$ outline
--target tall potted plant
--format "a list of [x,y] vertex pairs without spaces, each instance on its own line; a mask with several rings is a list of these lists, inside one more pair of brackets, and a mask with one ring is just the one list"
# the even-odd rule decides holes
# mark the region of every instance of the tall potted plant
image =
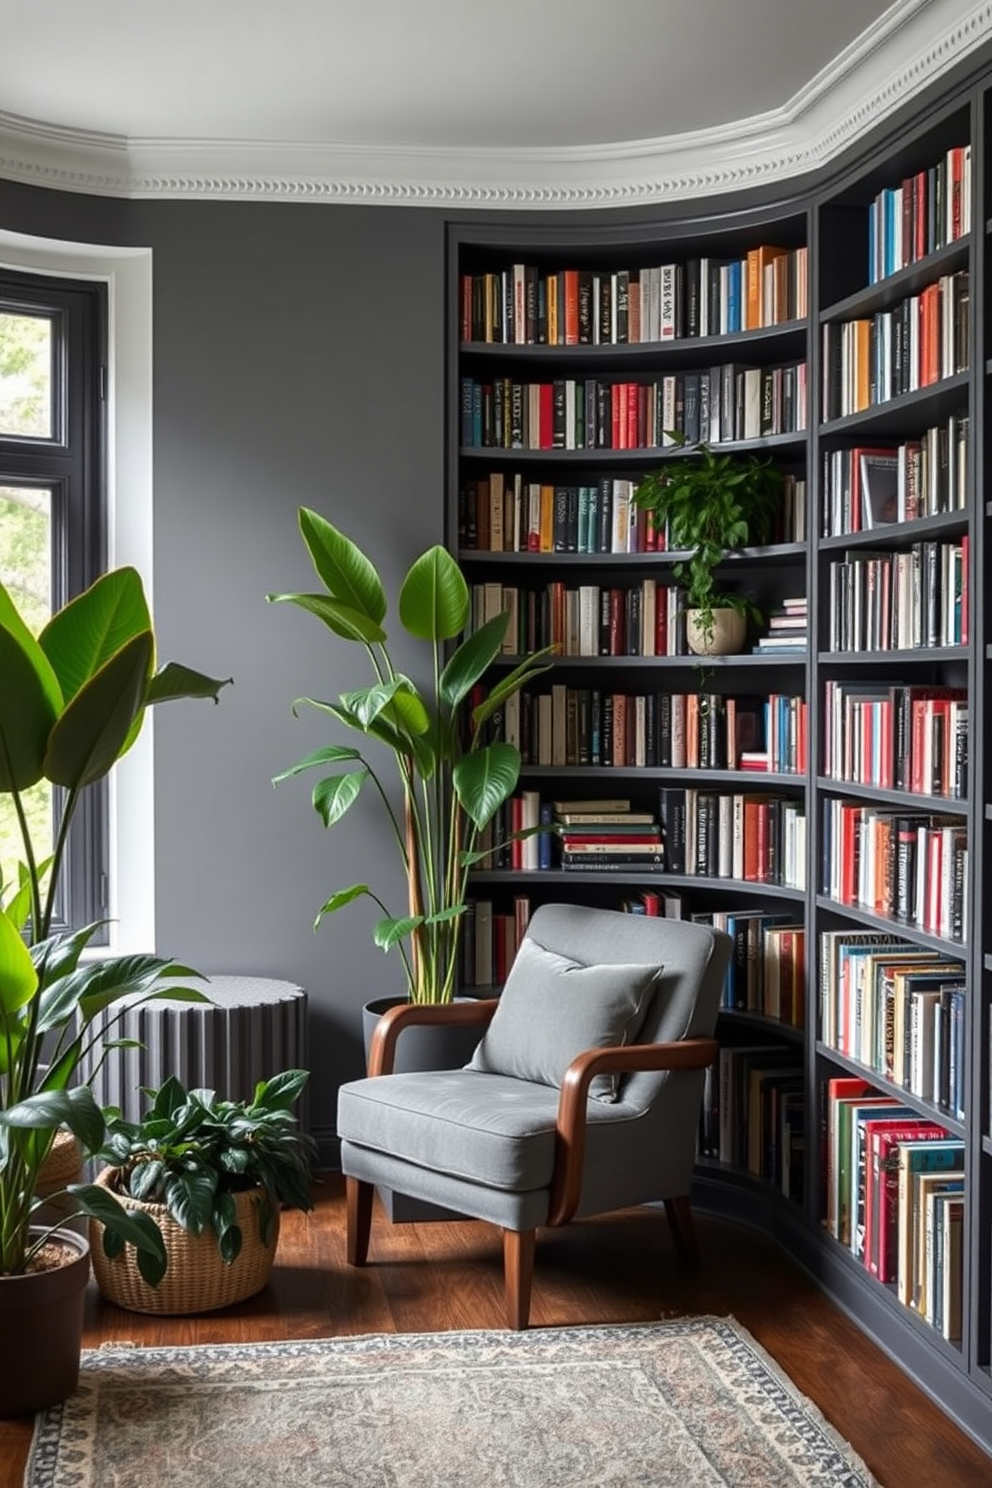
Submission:
[[[202,992],[174,985],[196,974],[172,960],[146,955],[85,959],[99,925],[52,933],[53,917],[70,829],[84,789],[105,776],[137,738],[147,706],[180,697],[216,697],[223,683],[171,663],[157,671],[152,623],[139,575],[128,567],[109,572],[55,614],[37,637],[30,632],[6,589],[0,589],[0,792],[12,800],[24,851],[13,881],[0,886],[0,1332],[0,1417],[30,1412],[62,1399],[76,1387],[81,1340],[82,1296],[91,1265],[85,1240],[66,1229],[34,1228],[40,1176],[58,1133],[68,1128],[90,1155],[104,1142],[104,1116],[87,1085],[76,1083],[79,1060],[92,1044],[89,1026],[95,1014],[123,998],[164,996],[204,1000]],[[95,1185],[71,1185],[68,1194],[76,1210],[102,1221],[119,1240],[135,1246],[144,1273],[152,1283],[161,1278],[166,1262],[161,1237],[148,1217],[128,1215],[112,1195]],[[63,790],[61,815],[51,855],[32,839],[25,794],[43,779]]]
[[[371,897],[383,912],[374,929],[375,944],[385,951],[396,947],[403,962],[408,999],[421,1004],[447,1004],[455,993],[469,869],[488,855],[479,846],[479,835],[514,792],[522,761],[515,745],[489,735],[490,720],[511,696],[547,669],[549,648],[525,657],[489,686],[482,701],[470,706],[471,696],[501,651],[509,618],[504,612],[461,639],[470,619],[470,589],[455,559],[441,546],[433,546],[416,559],[402,580],[397,599],[398,620],[409,637],[426,645],[427,682],[419,685],[396,665],[385,626],[388,604],[385,587],[373,563],[351,539],[312,509],[300,508],[298,524],[324,592],[272,594],[269,600],[290,602],[317,616],[335,636],[364,650],[372,678],[366,686],[342,694],[337,703],[308,699],[301,700],[329,715],[360,743],[327,744],[275,778],[279,781],[309,769],[333,767],[313,788],[313,804],[327,828],[341,820],[366,786],[376,791],[403,867],[407,889],[405,913],[393,914],[372,887],[360,882],[337,889],[322,905],[316,923],[363,896]],[[362,747],[367,740],[386,747],[394,778],[384,778]]]
[[716,572],[728,553],[768,540],[781,499],[782,476],[769,458],[715,450],[704,441],[689,447],[680,434],[673,435],[685,452],[644,477],[633,492],[633,501],[640,510],[652,513],[659,527],[667,524],[670,547],[688,552],[689,557],[673,566],[674,577],[685,584],[687,641],[695,654],[720,654],[739,650],[744,642],[748,615],[758,618],[755,606],[747,597],[727,592],[717,587]]

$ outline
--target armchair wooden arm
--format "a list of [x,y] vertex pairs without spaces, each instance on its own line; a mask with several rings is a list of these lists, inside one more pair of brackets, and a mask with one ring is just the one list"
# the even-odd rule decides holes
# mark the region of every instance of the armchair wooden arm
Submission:
[[580,1198],[585,1144],[588,1091],[592,1080],[597,1074],[639,1071],[693,1070],[705,1068],[716,1061],[719,1050],[717,1040],[696,1038],[654,1044],[619,1046],[585,1051],[574,1059],[566,1071],[560,1092],[557,1121],[555,1163],[548,1226],[567,1224],[575,1214]]
[[446,1004],[425,1004],[403,1003],[391,1008],[379,1019],[371,1041],[368,1060],[368,1076],[388,1075],[393,1071],[397,1041],[404,1028],[420,1024],[488,1024],[498,1005],[498,999],[466,999]]

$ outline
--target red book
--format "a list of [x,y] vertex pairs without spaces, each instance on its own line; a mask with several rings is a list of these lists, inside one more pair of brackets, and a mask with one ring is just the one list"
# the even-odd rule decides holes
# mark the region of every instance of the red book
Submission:
[[638,404],[639,394],[638,384],[630,382],[625,384],[626,394],[626,441],[625,448],[636,448],[639,444]]
[[866,1267],[879,1281],[888,1283],[897,1281],[898,1249],[898,1145],[903,1142],[946,1139],[947,1131],[925,1118],[904,1120],[878,1120],[867,1123],[870,1199],[867,1209]]
[[539,445],[541,449],[549,449],[553,447],[554,431],[554,392],[552,383],[541,383],[539,387]]
[[625,619],[625,598],[624,591],[612,588],[609,592],[609,656],[621,656],[626,654]]
[[622,389],[621,384],[613,384],[611,388],[611,430],[610,447],[614,449],[622,448],[622,422],[621,407],[626,408],[625,399],[620,398]]

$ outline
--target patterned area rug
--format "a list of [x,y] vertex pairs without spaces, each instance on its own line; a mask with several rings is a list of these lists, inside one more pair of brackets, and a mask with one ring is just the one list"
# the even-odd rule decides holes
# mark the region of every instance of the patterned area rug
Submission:
[[406,1488],[858,1488],[879,1487],[860,1461],[754,1340],[732,1319],[692,1318],[647,1325],[499,1332],[359,1336],[325,1341],[151,1349],[109,1347],[84,1354],[80,1387],[68,1403],[39,1417],[24,1488]]

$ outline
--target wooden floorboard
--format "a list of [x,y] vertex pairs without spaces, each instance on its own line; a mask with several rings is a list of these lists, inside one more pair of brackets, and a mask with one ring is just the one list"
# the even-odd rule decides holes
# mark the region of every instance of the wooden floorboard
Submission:
[[[992,1484],[992,1461],[835,1307],[788,1257],[765,1238],[721,1220],[696,1216],[703,1261],[693,1270],[678,1263],[662,1210],[638,1210],[539,1234],[531,1320],[533,1327],[638,1322],[685,1314],[732,1314],[752,1333],[864,1459],[885,1488],[981,1488]],[[498,1232],[482,1224],[391,1225],[376,1205],[368,1267],[356,1271],[345,1264],[343,1182],[333,1175],[316,1184],[314,1212],[284,1214],[277,1264],[270,1285],[252,1301],[222,1313],[193,1318],[146,1318],[103,1303],[92,1284],[86,1302],[85,1347],[121,1341],[145,1346],[331,1337],[363,1333],[440,1331],[503,1327],[502,1249]],[[20,1488],[31,1435],[31,1421],[0,1422],[0,1488]]]

